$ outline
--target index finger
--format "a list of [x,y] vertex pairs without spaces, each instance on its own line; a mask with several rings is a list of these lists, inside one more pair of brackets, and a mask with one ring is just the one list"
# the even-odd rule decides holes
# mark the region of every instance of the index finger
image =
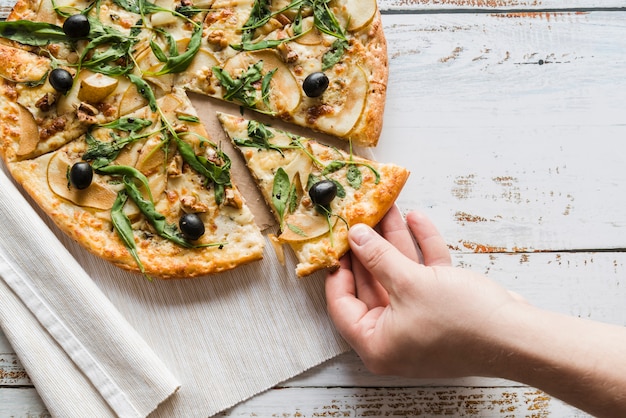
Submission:
[[406,256],[415,262],[419,262],[419,255],[416,244],[410,231],[397,206],[394,205],[383,218],[379,224],[379,228],[382,236]]

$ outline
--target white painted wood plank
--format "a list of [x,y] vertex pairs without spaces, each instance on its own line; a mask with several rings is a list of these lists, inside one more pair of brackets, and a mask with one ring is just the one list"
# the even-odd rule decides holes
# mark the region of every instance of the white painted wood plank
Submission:
[[30,380],[13,349],[0,328],[0,387],[5,386],[19,386],[32,385]]
[[379,160],[395,162],[412,168],[412,174],[398,202],[403,209],[424,209],[433,217],[452,247],[464,251],[517,251],[626,248],[626,185],[623,155],[626,150],[624,116],[626,112],[626,60],[623,55],[626,45],[626,12],[601,13],[571,14],[549,19],[524,16],[504,17],[493,15],[437,15],[385,16],[384,21],[389,45],[390,77],[383,135],[375,152]]
[[218,416],[223,417],[273,416],[288,417],[379,417],[383,416],[424,417],[452,416],[457,417],[522,417],[529,416],[542,417],[553,416],[586,417],[589,416],[537,390],[528,388],[449,388],[444,388],[315,388],[304,390],[293,388],[268,391]]
[[566,1],[558,0],[378,0],[379,8],[384,11],[444,11],[467,10],[492,10],[496,11],[505,10],[551,10],[574,9],[617,8],[622,8],[626,7],[626,3],[622,0],[570,0]]
[[51,416],[44,405],[39,396],[33,388],[4,388],[0,387],[0,417],[13,418],[46,418]]

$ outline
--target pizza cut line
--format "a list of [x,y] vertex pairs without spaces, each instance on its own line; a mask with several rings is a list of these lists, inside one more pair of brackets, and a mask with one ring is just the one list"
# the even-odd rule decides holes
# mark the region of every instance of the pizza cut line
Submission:
[[[98,0],[18,0],[7,21],[0,24],[0,154],[11,174],[65,233],[96,255],[123,268],[163,279],[192,277],[221,272],[261,258],[265,241],[231,175],[231,158],[209,137],[185,91],[190,91],[234,103],[246,109],[364,146],[376,146],[381,130],[387,79],[386,46],[376,0]],[[358,219],[332,212],[327,218],[331,255],[307,268],[298,267],[298,276],[333,265],[345,246],[338,231]],[[294,212],[290,212],[289,232],[298,230]],[[283,230],[277,240],[289,243],[288,234]]]

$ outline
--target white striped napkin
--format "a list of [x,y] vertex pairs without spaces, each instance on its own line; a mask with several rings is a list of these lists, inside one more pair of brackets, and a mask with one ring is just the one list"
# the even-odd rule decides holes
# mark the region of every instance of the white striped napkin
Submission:
[[[99,416],[142,417],[148,415],[163,401],[177,390],[180,384],[139,335],[119,313],[26,201],[1,169],[0,172],[0,223],[3,227],[0,242],[0,324],[50,410],[59,416]],[[80,410],[76,407],[80,399]]]
[[277,263],[270,244],[263,260],[220,275],[189,280],[149,282],[141,276],[123,271],[93,256],[44,221],[32,208],[4,173],[0,173],[0,223],[3,227],[0,242],[0,324],[53,416],[145,416],[167,398],[151,415],[155,417],[206,417],[224,410],[349,349],[335,330],[326,313],[323,273],[298,280],[294,273],[295,260],[289,256],[285,267]]

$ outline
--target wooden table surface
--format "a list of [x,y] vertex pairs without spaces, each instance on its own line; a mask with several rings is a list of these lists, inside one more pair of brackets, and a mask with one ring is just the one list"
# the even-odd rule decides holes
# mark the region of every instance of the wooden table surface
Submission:
[[[413,173],[398,203],[403,210],[420,209],[432,217],[449,243],[455,264],[482,272],[543,308],[626,326],[626,210],[626,0],[379,0],[389,48],[390,76],[384,130],[376,155],[380,161],[392,161],[410,168]],[[307,372],[224,413],[219,416],[334,417],[390,416],[577,417],[588,416],[534,388],[506,380],[477,378],[430,380],[372,376],[353,353],[349,353]],[[36,417],[49,415],[10,345],[0,331],[0,417]]]

